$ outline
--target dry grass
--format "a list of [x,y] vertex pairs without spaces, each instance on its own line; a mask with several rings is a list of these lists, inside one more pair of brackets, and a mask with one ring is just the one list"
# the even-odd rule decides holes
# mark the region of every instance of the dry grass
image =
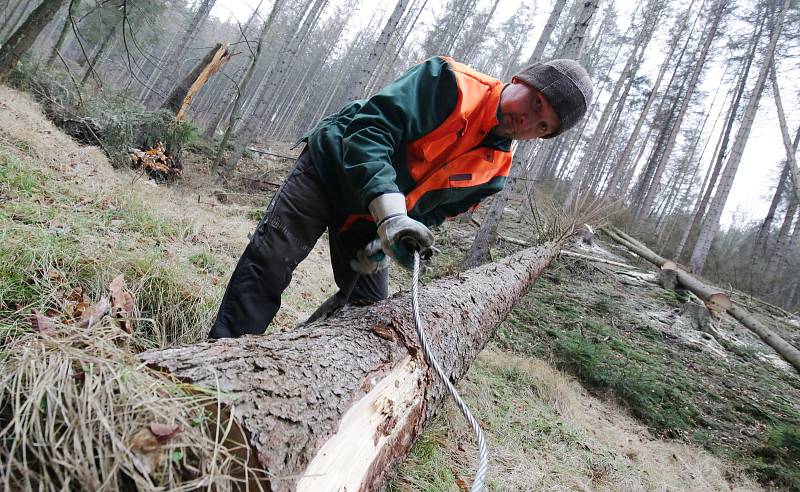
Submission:
[[221,420],[217,396],[181,383],[164,374],[142,367],[131,350],[132,339],[108,320],[88,329],[60,326],[51,331],[15,337],[2,350],[3,363],[0,372],[0,460],[5,464],[0,470],[0,482],[5,490],[192,490],[212,487],[216,490],[232,490],[245,474],[253,475],[237,454],[247,455],[249,448],[234,444],[231,438],[236,432],[231,419]]
[[[682,443],[653,438],[645,427],[626,416],[623,409],[589,395],[579,384],[541,360],[524,358],[498,349],[489,349],[482,352],[467,377],[459,383],[459,389],[484,428],[490,448],[491,460],[488,489],[498,491],[546,490],[599,490],[616,491],[671,490],[714,491],[721,490],[760,490],[759,486],[738,474],[734,468],[700,449]],[[477,462],[477,453],[471,432],[455,406],[448,401],[444,410],[429,426],[389,487],[390,491],[458,491],[470,484]]]

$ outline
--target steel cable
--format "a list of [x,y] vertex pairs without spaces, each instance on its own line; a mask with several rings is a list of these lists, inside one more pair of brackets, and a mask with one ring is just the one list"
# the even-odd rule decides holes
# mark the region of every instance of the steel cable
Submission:
[[484,485],[489,463],[489,452],[480,425],[471,412],[439,365],[429,345],[423,329],[419,310],[418,293],[418,288],[420,272],[420,251],[414,251],[414,265],[412,279],[412,307],[417,335],[428,362],[433,368],[453,399],[472,428],[479,448],[479,463],[470,492],[480,492],[484,490]]

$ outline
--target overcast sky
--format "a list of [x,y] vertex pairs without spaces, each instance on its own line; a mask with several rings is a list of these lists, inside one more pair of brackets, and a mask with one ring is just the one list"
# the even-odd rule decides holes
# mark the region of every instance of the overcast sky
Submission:
[[[722,220],[724,224],[730,224],[734,216],[748,220],[760,220],[766,213],[781,162],[785,155],[773,99],[770,91],[765,91],[760,103],[758,115],[752,131]],[[796,69],[785,63],[780,67],[781,93],[789,125],[789,129],[793,136],[800,121],[800,102],[797,91],[799,78]],[[224,20],[234,15],[243,23],[254,7],[258,4],[258,0],[218,0],[211,14]],[[359,25],[368,22],[376,10],[382,8],[385,18],[394,6],[395,1],[381,2],[364,0],[359,12],[353,19],[353,25],[349,32],[356,32]],[[705,73],[702,90],[709,94],[708,105],[722,75],[724,58],[719,60],[712,59]],[[532,3],[540,21],[533,33],[530,50],[531,52],[552,6],[552,0],[534,0]],[[499,24],[512,15],[519,5],[520,0],[501,0],[493,24]],[[620,30],[626,29],[635,2],[631,0],[618,0]],[[653,81],[662,60],[659,56],[647,57],[650,63],[645,68]],[[422,18],[434,12],[441,13],[444,0],[429,0]],[[266,13],[273,1],[263,0],[262,13]],[[647,53],[662,54],[661,50],[651,44]],[[710,130],[717,112],[714,112],[706,126],[706,131]],[[707,149],[704,162],[710,159],[713,149]],[[759,67],[754,65],[751,71],[753,80]],[[718,98],[718,104],[722,103],[724,95],[722,92]],[[716,130],[723,124],[720,120]]]

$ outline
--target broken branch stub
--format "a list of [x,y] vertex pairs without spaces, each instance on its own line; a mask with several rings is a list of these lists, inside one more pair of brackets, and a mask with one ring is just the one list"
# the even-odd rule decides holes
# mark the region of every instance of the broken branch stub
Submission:
[[[188,347],[146,352],[140,356],[145,362],[189,382],[217,390],[248,436],[260,467],[270,476],[269,489],[279,491],[377,490],[391,469],[405,457],[415,439],[444,402],[447,391],[426,363],[415,334],[409,293],[403,293],[367,307],[347,307],[332,317],[289,332],[208,342]],[[548,243],[449,278],[441,279],[420,288],[421,312],[432,349],[451,381],[459,380],[494,333],[495,329],[559,252],[559,244]]]

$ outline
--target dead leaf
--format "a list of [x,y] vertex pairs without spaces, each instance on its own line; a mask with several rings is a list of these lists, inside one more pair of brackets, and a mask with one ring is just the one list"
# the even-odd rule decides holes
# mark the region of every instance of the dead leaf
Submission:
[[67,296],[67,300],[75,302],[82,302],[86,301],[85,294],[85,289],[82,287],[74,287]]
[[47,274],[48,278],[49,278],[55,282],[61,283],[64,280],[63,276],[56,270],[49,270]]
[[158,423],[154,422],[149,425],[149,429],[152,434],[156,437],[159,443],[164,443],[176,435],[180,430],[180,426],[176,424],[168,424]]
[[88,307],[81,315],[79,326],[86,328],[90,327],[110,312],[111,306],[107,298],[102,296],[101,299],[96,303]]
[[123,275],[121,274],[112,280],[109,286],[111,297],[111,311],[112,315],[117,321],[120,327],[128,333],[132,333],[130,318],[133,312],[135,305],[133,295],[127,291]]
[[54,331],[56,327],[56,321],[53,319],[41,314],[34,309],[30,317],[31,324],[34,330],[41,333],[46,333]]
[[90,302],[83,300],[75,304],[68,304],[65,309],[65,313],[70,316],[74,318],[81,318],[84,312],[90,307]]
[[137,459],[139,465],[148,476],[153,470],[157,469],[163,457],[164,453],[157,437],[147,428],[142,428],[133,435],[129,443],[129,448]]

